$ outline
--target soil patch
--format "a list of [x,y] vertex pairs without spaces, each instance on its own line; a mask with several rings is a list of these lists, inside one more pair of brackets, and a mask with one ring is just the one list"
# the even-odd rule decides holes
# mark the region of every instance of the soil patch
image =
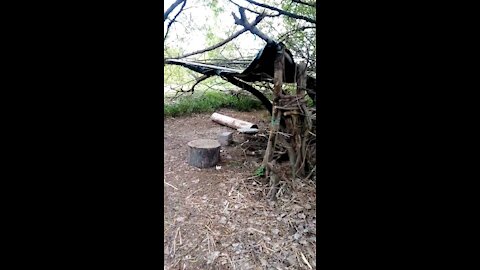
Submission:
[[[248,146],[250,142],[259,138],[245,136],[234,130],[209,120],[210,113],[181,117],[164,119],[164,269],[316,269],[316,202],[315,182],[300,180],[284,183],[278,200],[273,202],[266,199],[269,187],[253,174],[261,162],[262,152]],[[187,142],[198,139],[217,139],[218,134],[226,131],[234,132],[234,144],[222,147],[220,161],[217,168],[198,169],[187,164]],[[257,124],[262,133],[268,126],[270,117],[267,111],[241,112],[222,108],[219,113]]]

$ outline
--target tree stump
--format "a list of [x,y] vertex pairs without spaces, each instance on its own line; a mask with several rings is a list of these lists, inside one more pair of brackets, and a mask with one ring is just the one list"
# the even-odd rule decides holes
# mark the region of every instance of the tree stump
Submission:
[[231,144],[233,140],[233,133],[231,132],[224,132],[220,134],[219,133],[218,139],[219,143],[223,146],[227,146]]
[[188,164],[200,168],[206,168],[215,166],[218,163],[220,155],[220,148],[221,146],[219,142],[215,140],[203,139],[198,139],[200,140],[195,140],[188,143]]

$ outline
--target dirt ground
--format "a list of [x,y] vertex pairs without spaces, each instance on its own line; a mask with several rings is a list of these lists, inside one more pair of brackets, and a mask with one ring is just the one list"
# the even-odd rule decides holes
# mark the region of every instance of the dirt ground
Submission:
[[[184,117],[164,119],[164,269],[316,269],[316,202],[315,182],[298,179],[289,183],[284,183],[276,202],[266,199],[269,187],[253,174],[261,162],[262,157],[261,153],[244,150],[252,137],[245,137],[234,130],[211,121],[209,113]],[[224,131],[233,131],[234,144],[222,147],[219,168],[198,169],[187,164],[187,142],[197,139],[217,139],[218,134]],[[243,112],[223,109],[216,112],[257,124],[262,132],[268,125],[270,119],[267,111]]]

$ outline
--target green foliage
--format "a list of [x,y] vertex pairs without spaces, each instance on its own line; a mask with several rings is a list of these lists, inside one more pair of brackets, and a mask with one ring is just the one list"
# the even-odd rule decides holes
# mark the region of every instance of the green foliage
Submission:
[[[307,5],[303,5],[298,3],[296,3],[290,0],[283,0],[281,6],[284,10],[297,14],[306,16],[311,18],[315,18],[316,16],[316,9],[315,7],[311,7]],[[313,1],[304,0],[305,2],[309,2],[313,3]]]
[[307,95],[305,98],[307,104],[305,104],[309,107],[313,107],[314,105],[313,100]]
[[[316,59],[316,29],[311,28],[295,31],[295,29],[301,29],[301,27],[312,26],[310,23],[285,16],[282,16],[286,29],[286,33],[292,32],[288,36],[284,42],[294,55],[304,58]],[[292,12],[292,13],[305,16],[314,19],[316,18],[316,8],[296,3],[289,0],[282,0],[281,8],[287,11]],[[309,1],[305,1],[313,3],[315,1]]]
[[264,176],[265,174],[265,167],[266,166],[262,165],[258,168],[257,168],[254,174],[255,176],[260,177]]
[[180,66],[172,65],[165,65],[164,68],[164,84],[167,85],[177,85],[184,84],[191,80],[192,76],[188,75],[192,72],[187,69]]
[[233,96],[233,95],[215,91],[216,92],[206,92],[199,96],[186,96],[180,98],[173,103],[166,103],[164,106],[164,117],[174,117],[192,114],[192,113],[213,112],[217,109],[222,108],[233,108],[242,111],[249,111],[262,108],[261,102],[248,96]]
[[213,12],[215,17],[216,17],[224,11],[224,9],[223,7],[218,5],[218,0],[212,0],[208,5],[211,9]]
[[[166,58],[179,56],[197,49],[191,49],[188,45],[204,43],[206,47],[216,44],[237,31],[239,27],[233,24],[233,20],[230,14],[234,12],[238,15],[238,8],[228,1],[218,0],[192,0],[187,3],[185,11],[177,18],[177,22],[173,24],[172,28],[164,45],[164,54]],[[273,18],[267,17],[257,26],[269,36],[277,40],[285,36],[284,42],[293,54],[296,61],[304,61],[308,58],[309,68],[314,67],[316,56],[315,47],[316,33],[315,29],[301,29],[307,27],[315,27],[310,23],[283,16]],[[255,43],[264,42],[250,33],[246,33],[221,47],[205,53],[188,57],[193,61],[211,59],[252,59],[257,52]],[[197,107],[182,106],[180,100],[174,104],[166,105],[166,111],[170,111],[172,115],[180,115],[193,112],[207,111],[220,106],[216,102],[198,101],[198,93],[207,90],[223,91],[237,88],[218,77],[214,76],[196,85],[196,92],[194,96],[187,98],[186,103],[192,103],[200,102]],[[164,84],[165,88],[187,89],[191,88],[200,74],[179,66],[167,65],[164,68]],[[295,3],[290,0],[260,0],[259,2],[280,8],[294,13],[316,19],[316,9],[308,6]],[[248,110],[250,105],[241,98],[236,104],[237,109]],[[198,12],[203,10],[208,16],[208,20],[198,19]],[[294,85],[284,85],[288,93],[295,93]],[[271,99],[271,91],[267,89],[264,94]],[[192,36],[201,32],[200,39],[193,39]],[[251,8],[261,12],[262,8],[250,6]],[[247,15],[252,19],[255,15],[248,11]],[[307,104],[312,105],[312,101],[307,97]],[[314,2],[314,0],[303,0],[307,2]],[[221,101],[225,104],[232,104],[225,101]]]

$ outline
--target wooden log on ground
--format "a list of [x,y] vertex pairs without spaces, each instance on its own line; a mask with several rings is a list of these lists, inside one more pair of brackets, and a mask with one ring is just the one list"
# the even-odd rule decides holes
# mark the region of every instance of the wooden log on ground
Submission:
[[200,140],[195,140],[188,143],[188,164],[200,168],[206,168],[215,166],[218,163],[220,155],[220,148],[221,146],[219,142],[215,140],[203,139],[198,139]]
[[257,128],[259,127],[255,124],[245,121],[234,118],[224,115],[217,113],[213,113],[211,116],[211,120],[212,120],[218,123],[235,129],[248,128]]
[[256,128],[243,128],[236,130],[243,134],[254,134],[258,133],[258,129]]

